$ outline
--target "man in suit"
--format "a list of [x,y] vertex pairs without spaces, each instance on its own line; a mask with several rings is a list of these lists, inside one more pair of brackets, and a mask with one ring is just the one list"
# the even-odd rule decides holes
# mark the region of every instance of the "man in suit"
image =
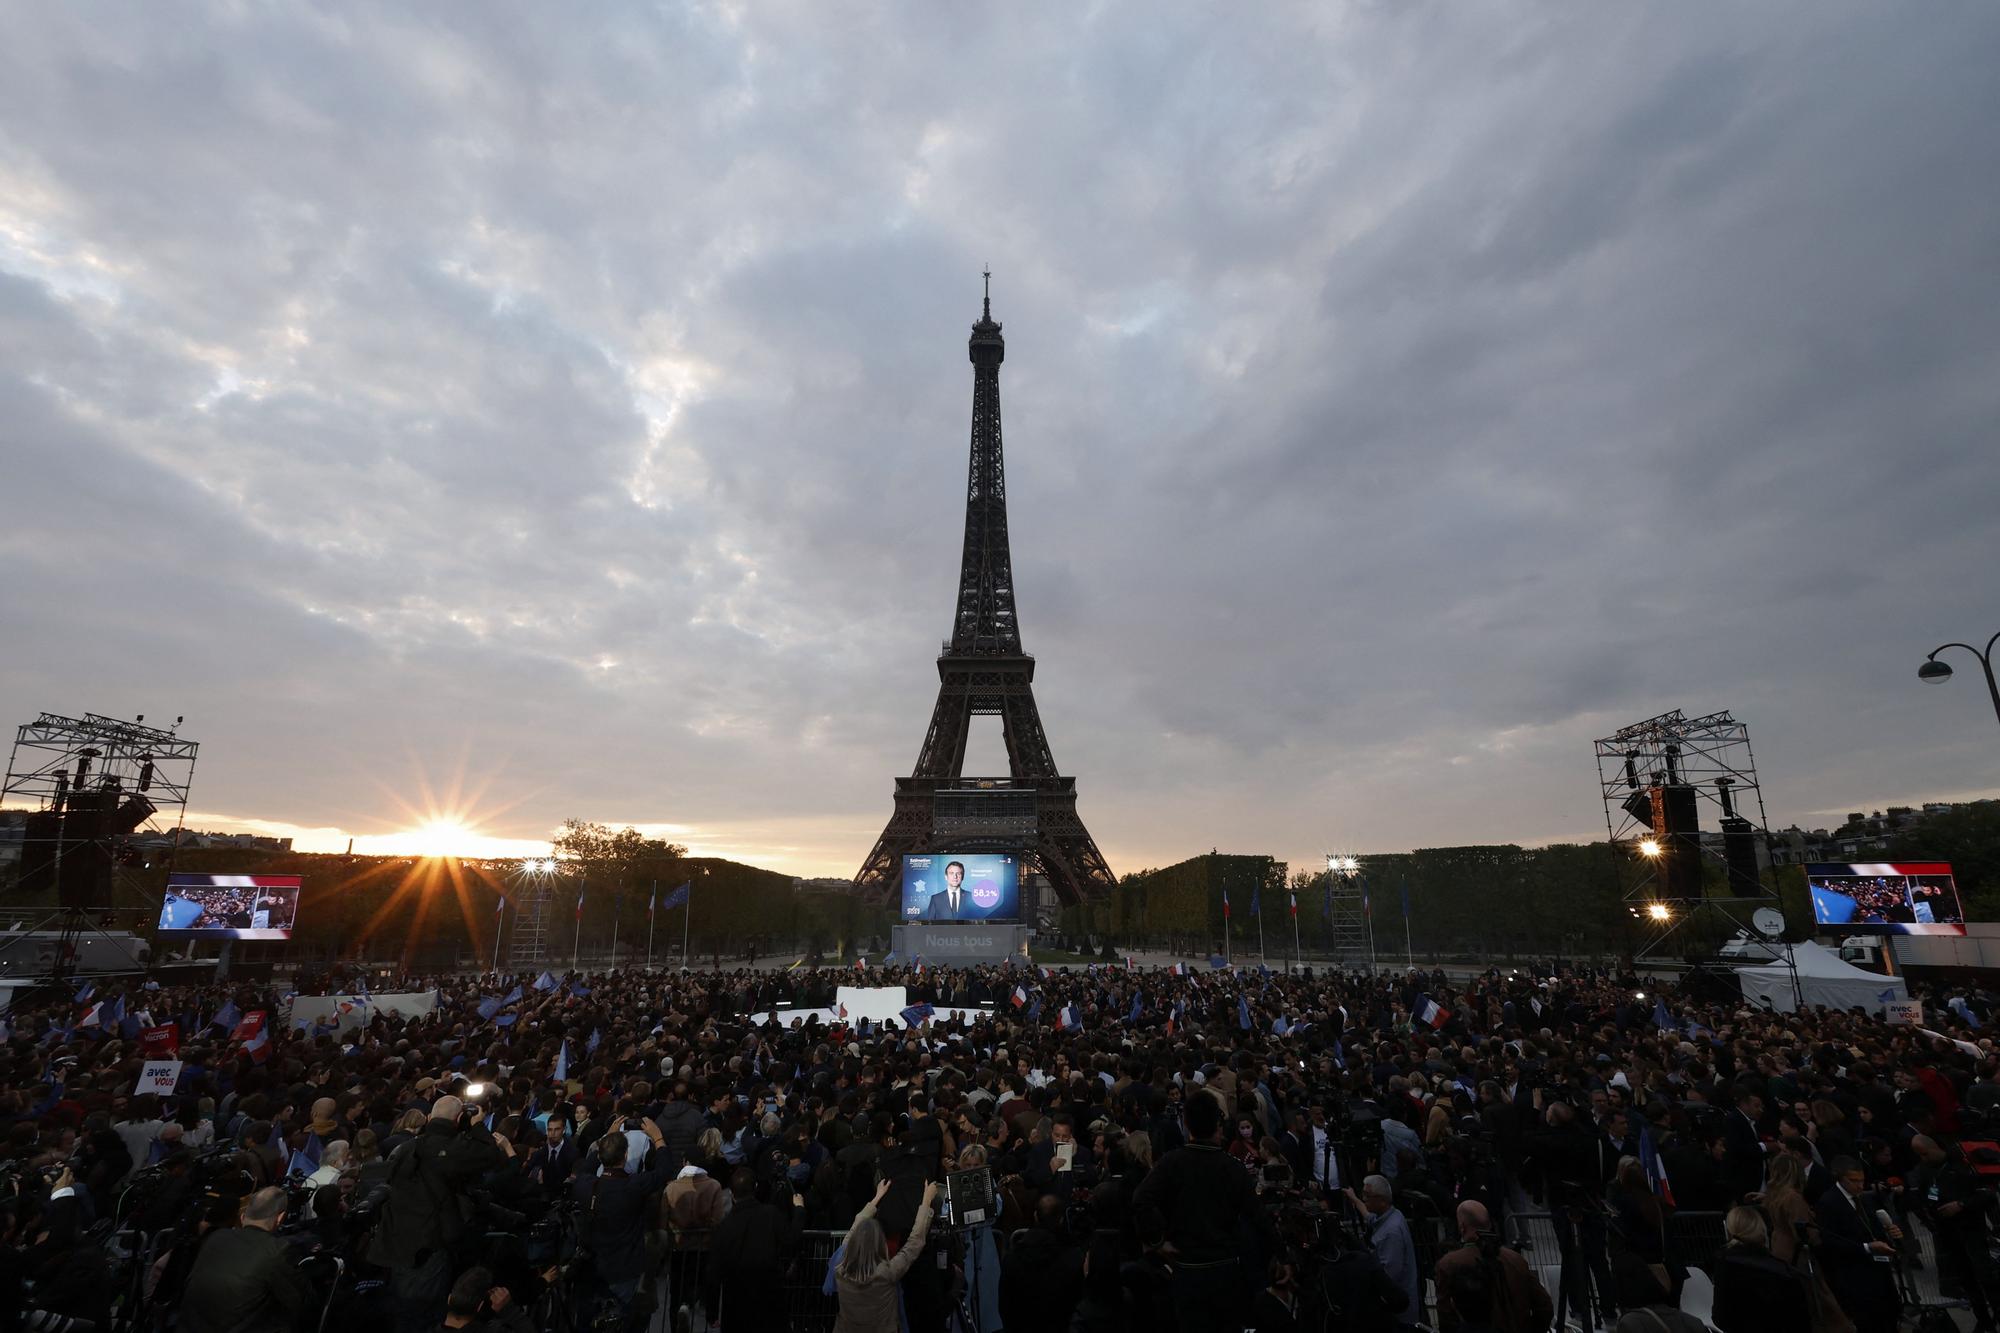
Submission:
[[1865,1176],[1860,1163],[1851,1158],[1838,1158],[1830,1166],[1836,1182],[1819,1200],[1815,1218],[1821,1231],[1819,1254],[1822,1270],[1842,1310],[1852,1319],[1858,1333],[1895,1333],[1899,1308],[1894,1272],[1895,1244],[1903,1235],[1893,1224],[1885,1229],[1877,1216],[1874,1198],[1864,1194]]
[[527,1159],[526,1174],[541,1186],[552,1199],[568,1191],[577,1160],[577,1149],[568,1136],[566,1122],[558,1115],[550,1115],[544,1144],[533,1151]]
[[932,895],[926,904],[925,919],[943,921],[961,920],[972,905],[970,895],[964,889],[965,866],[961,861],[952,860],[944,867],[945,887]]
[[1739,1201],[1746,1195],[1762,1189],[1765,1165],[1765,1152],[1757,1124],[1764,1111],[1763,1098],[1751,1084],[1738,1086],[1735,1098],[1735,1108],[1725,1116],[1723,1130],[1725,1139],[1724,1170],[1732,1202]]

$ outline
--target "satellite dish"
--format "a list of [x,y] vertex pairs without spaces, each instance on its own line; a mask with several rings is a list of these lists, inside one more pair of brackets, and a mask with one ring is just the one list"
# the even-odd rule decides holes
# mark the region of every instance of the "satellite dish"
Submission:
[[1782,935],[1785,927],[1785,921],[1781,911],[1770,907],[1761,907],[1755,911],[1751,919],[1753,927],[1759,934],[1770,939],[1775,939]]

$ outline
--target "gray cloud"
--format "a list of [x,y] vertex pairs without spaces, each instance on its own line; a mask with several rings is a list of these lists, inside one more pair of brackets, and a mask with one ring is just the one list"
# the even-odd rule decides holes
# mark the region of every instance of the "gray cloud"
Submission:
[[568,813],[680,825],[697,844],[818,873],[855,867],[922,735],[953,584],[970,398],[962,341],[989,260],[1010,345],[1003,386],[1021,612],[1055,749],[1116,869],[1166,862],[1216,843],[1280,853],[1587,835],[1597,821],[1588,740],[1664,707],[1733,708],[1752,725],[1775,819],[1990,786],[1992,743],[1973,687],[1917,691],[1912,666],[1936,640],[1992,631],[2000,228],[1988,127],[2000,118],[2000,19],[1980,5],[1909,16],[1852,4],[1488,14],[1448,5],[1343,5],[1287,16],[1111,4],[1028,13],[923,6],[630,9],[561,22],[534,6],[489,6],[447,25],[392,9],[43,10],[16,20],[0,62],[0,451],[4,456],[1,700],[22,718],[41,708],[184,714],[204,742],[202,810],[372,832],[407,819],[394,803],[463,771],[495,833],[535,837]]

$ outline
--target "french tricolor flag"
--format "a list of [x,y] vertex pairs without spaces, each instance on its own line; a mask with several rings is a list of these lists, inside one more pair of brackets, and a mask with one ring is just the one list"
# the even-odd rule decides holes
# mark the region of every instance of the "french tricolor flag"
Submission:
[[1080,1027],[1080,1021],[1074,1003],[1063,1006],[1058,1013],[1056,1026],[1058,1030],[1066,1030]]
[[1169,971],[1170,975],[1177,977],[1185,975],[1186,969],[1182,963],[1177,962],[1170,967]]
[[1011,998],[1011,1004],[1017,1009],[1023,1008],[1028,1003],[1029,995],[1025,987],[1018,984]]
[[79,1028],[92,1028],[102,1026],[104,1004],[100,1001],[90,1006],[77,1021],[75,1026]]
[[1420,995],[1414,1017],[1420,1022],[1434,1029],[1441,1028],[1451,1017],[1450,1011],[1426,995]]

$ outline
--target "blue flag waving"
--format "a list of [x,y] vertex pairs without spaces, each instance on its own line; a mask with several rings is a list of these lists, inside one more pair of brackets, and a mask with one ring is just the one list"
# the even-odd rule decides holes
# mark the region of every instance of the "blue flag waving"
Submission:
[[1239,1027],[1248,1032],[1252,1027],[1252,1021],[1246,995],[1239,995]]
[[691,880],[669,892],[659,903],[662,908],[670,909],[683,905],[689,901],[691,889]]
[[934,1006],[927,1001],[909,1006],[902,1010],[900,1016],[907,1027],[915,1028],[930,1020],[935,1012]]

